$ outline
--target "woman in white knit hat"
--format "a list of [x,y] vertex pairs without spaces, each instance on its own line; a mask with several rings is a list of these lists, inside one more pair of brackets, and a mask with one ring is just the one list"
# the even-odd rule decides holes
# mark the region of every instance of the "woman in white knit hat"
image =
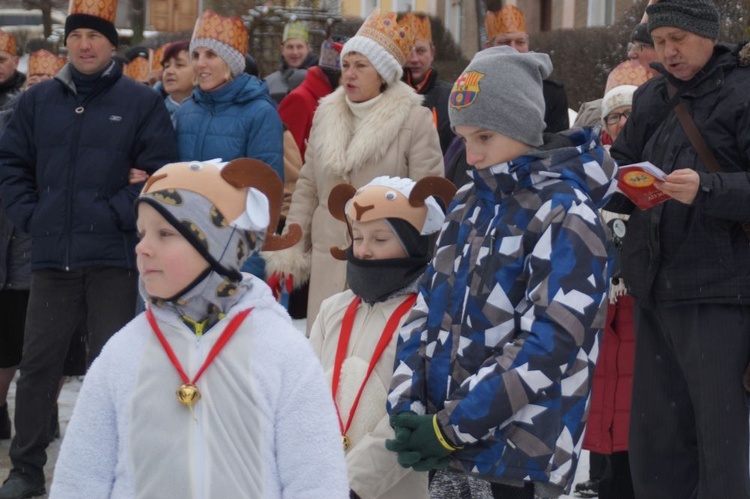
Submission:
[[206,10],[197,22],[189,47],[189,51],[195,74],[196,86],[191,99],[182,103],[175,115],[179,156],[182,161],[197,160],[201,161],[220,158],[226,161],[244,157],[260,160],[271,166],[283,180],[283,126],[268,92],[266,84],[255,77],[245,74],[245,55],[248,49],[248,36],[242,20],[236,17],[223,17],[210,10]]
[[346,246],[346,228],[331,216],[327,208],[328,196],[334,185],[348,183],[358,188],[380,175],[397,176],[417,180],[425,176],[445,174],[438,135],[429,110],[421,106],[422,97],[401,81],[402,67],[415,39],[408,26],[398,26],[395,13],[381,14],[374,12],[365,22],[356,35],[347,41],[341,52],[342,72],[341,85],[336,91],[322,99],[315,115],[303,166],[296,186],[286,223],[296,223],[303,227],[303,239],[294,247],[266,257],[266,274],[292,276],[295,287],[310,279],[310,291],[307,311],[308,327],[312,325],[323,299],[344,290],[346,286],[346,264],[332,258],[329,252],[330,246]]

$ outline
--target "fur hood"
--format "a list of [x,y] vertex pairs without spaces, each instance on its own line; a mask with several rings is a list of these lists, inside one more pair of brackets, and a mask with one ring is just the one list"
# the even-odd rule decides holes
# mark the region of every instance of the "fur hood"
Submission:
[[344,88],[340,87],[331,94],[323,98],[315,114],[309,143],[314,144],[320,160],[320,164],[337,175],[346,177],[348,173],[357,170],[366,164],[379,161],[390,143],[395,139],[415,106],[421,105],[423,97],[406,84],[400,81],[386,88],[382,98],[353,131],[354,117],[346,101]]

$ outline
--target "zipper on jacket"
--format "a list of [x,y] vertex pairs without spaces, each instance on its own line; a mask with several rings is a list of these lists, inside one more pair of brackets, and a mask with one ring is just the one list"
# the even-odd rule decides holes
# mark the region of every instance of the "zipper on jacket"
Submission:
[[[70,232],[72,227],[72,217],[73,189],[74,164],[77,156],[78,144],[83,117],[85,113],[85,102],[77,106],[74,111],[75,115],[75,124],[72,135],[66,188],[69,194],[66,198],[66,208],[64,228],[65,245],[64,256],[64,267],[65,271],[70,271],[70,249],[72,236]],[[74,93],[74,101],[76,100]]]
[[[205,467],[204,450],[205,448],[202,423],[202,406],[200,402],[194,405],[195,443],[196,446],[195,451],[196,460],[195,461],[195,474],[196,478],[195,485],[196,488],[195,493],[195,498],[204,498],[205,476]],[[196,358],[200,360],[202,337],[195,337],[195,344]],[[182,324],[180,325],[188,329],[186,325]],[[189,334],[194,334],[188,330]]]

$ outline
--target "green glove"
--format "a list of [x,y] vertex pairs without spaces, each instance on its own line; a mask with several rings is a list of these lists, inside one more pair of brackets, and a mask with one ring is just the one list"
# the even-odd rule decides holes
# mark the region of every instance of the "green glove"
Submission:
[[[407,429],[411,431],[405,444],[397,446],[401,449],[400,454],[405,450],[414,451],[418,452],[423,460],[430,458],[435,458],[439,459],[449,456],[456,448],[450,445],[445,438],[437,422],[437,415],[418,415],[409,412],[396,415],[391,417],[391,425],[396,429]],[[399,435],[406,435],[402,431]]]
[[412,432],[410,429],[402,427],[395,427],[394,430],[396,439],[386,439],[385,445],[387,449],[393,452],[399,452],[408,450],[407,442]]

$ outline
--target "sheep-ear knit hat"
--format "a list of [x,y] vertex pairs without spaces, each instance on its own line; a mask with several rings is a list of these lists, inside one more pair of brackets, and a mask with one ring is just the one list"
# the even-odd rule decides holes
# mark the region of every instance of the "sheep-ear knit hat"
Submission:
[[352,243],[347,249],[331,248],[331,253],[335,258],[347,261],[347,284],[354,293],[368,303],[374,303],[404,292],[415,292],[416,283],[425,270],[431,257],[432,235],[440,231],[445,217],[444,210],[450,203],[456,191],[455,185],[443,177],[425,177],[416,182],[407,178],[380,176],[358,189],[348,184],[339,184],[332,189],[328,199],[329,212],[337,219],[346,222],[351,238],[353,221],[364,222],[384,220],[396,236],[404,250],[406,256],[401,258],[377,259],[360,259],[355,256]]
[[711,0],[662,0],[646,7],[648,18],[648,33],[659,27],[672,27],[681,29],[712,40],[717,40],[719,36],[719,15]]
[[17,44],[15,36],[8,33],[0,29],[0,51],[3,51],[15,56],[17,55]]
[[409,25],[398,25],[396,13],[388,13],[384,14],[374,11],[365,21],[356,34],[345,43],[341,53],[341,61],[348,52],[358,52],[366,57],[384,80],[390,85],[399,81],[403,73],[402,69],[415,42],[415,37],[414,33]]
[[613,69],[609,74],[601,107],[601,117],[603,121],[616,108],[627,105],[632,107],[633,96],[638,87],[649,80],[654,75],[636,61],[625,61]]
[[233,77],[241,75],[245,69],[245,55],[248,49],[248,35],[243,22],[239,17],[222,17],[210,9],[203,12],[202,16],[197,20],[188,51],[192,54],[197,47],[205,47],[211,49],[225,61],[229,67]]
[[464,71],[454,83],[449,100],[449,116],[452,127],[461,126],[474,126],[497,132],[532,147],[538,147],[543,144],[542,133],[546,126],[544,121],[545,105],[542,88],[542,81],[550,75],[553,68],[548,54],[530,52],[520,53],[508,46],[489,47],[477,53]]
[[[456,191],[455,184],[441,177],[425,177],[417,182],[408,178],[378,176],[359,189],[347,184],[339,184],[330,192],[328,202],[329,212],[338,220],[346,222],[350,235],[353,221],[364,222],[385,219],[391,226],[408,255],[415,256],[415,251],[422,241],[420,239],[440,231],[445,218],[445,212]],[[344,252],[341,248],[333,247],[330,253],[337,259],[346,259]],[[395,220],[403,221],[403,224],[394,223]]]
[[226,164],[214,162],[184,162],[165,165],[150,177],[136,203],[145,202],[152,206],[189,241],[194,248],[207,260],[214,271],[234,281],[242,280],[240,268],[253,251],[264,250],[276,250],[290,247],[300,239],[302,229],[294,223],[283,237],[275,235],[274,231],[278,221],[283,193],[283,184],[274,170],[261,161],[241,157]]
[[119,39],[114,23],[117,9],[117,0],[71,0],[69,10],[69,14],[66,19],[64,31],[64,40],[66,41],[69,35],[73,30],[81,28],[91,29],[103,34],[115,47],[118,45]]

